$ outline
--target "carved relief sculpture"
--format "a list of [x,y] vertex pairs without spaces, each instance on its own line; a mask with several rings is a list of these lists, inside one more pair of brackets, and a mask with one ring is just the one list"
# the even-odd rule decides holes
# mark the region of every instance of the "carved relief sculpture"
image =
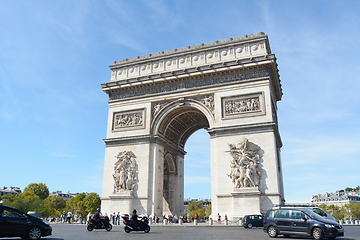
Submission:
[[137,180],[136,173],[137,175],[136,168],[136,163],[135,158],[136,158],[135,154],[131,151],[122,151],[116,156],[117,160],[114,165],[114,172],[113,176],[114,182],[114,189],[113,193],[116,193],[122,191],[130,191],[132,194],[134,190],[136,185]]
[[214,115],[214,105],[215,107],[214,100],[214,96],[212,95],[204,95],[206,96],[202,96],[195,98],[195,99],[199,101],[208,108],[213,115]]
[[113,130],[120,130],[125,128],[134,127],[143,127],[144,125],[144,119],[143,114],[144,116],[144,111],[142,110],[138,110],[136,111],[122,112],[114,113],[113,122]]
[[252,97],[254,98],[240,99],[234,100],[230,100],[225,102],[225,114],[235,114],[239,113],[252,112],[259,111],[260,109],[260,102],[259,97]]
[[258,187],[260,183],[261,176],[260,161],[260,154],[259,152],[260,148],[254,144],[249,142],[245,139],[237,145],[235,144],[229,144],[230,150],[229,152],[233,159],[230,161],[231,173],[226,175],[231,179],[233,184],[234,184],[235,188]]

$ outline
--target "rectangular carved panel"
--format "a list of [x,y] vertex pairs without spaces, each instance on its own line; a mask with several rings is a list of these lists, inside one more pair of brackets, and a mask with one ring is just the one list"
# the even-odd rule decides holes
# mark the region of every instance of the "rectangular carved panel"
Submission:
[[265,114],[263,93],[255,93],[254,94],[234,96],[232,97],[222,98],[222,116],[224,119],[229,118],[235,118],[252,116],[257,115],[261,115]]
[[141,109],[137,110],[128,111],[120,112],[115,112],[113,115],[113,125],[112,130],[115,131],[129,130],[135,128],[145,128],[145,109]]

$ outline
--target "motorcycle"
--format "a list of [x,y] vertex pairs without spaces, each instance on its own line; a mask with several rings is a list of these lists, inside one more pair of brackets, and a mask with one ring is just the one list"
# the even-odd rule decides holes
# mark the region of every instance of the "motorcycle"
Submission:
[[143,231],[147,234],[150,230],[150,226],[148,225],[149,221],[147,217],[145,216],[141,218],[141,220],[136,223],[134,223],[134,221],[129,220],[129,215],[127,214],[125,214],[121,216],[123,218],[123,222],[125,226],[124,229],[126,233],[130,233],[132,231]]
[[112,230],[112,226],[110,222],[108,217],[106,215],[105,218],[100,218],[100,221],[94,221],[94,220],[90,218],[87,225],[87,229],[88,231],[92,231],[94,229],[107,229],[105,230],[110,231]]

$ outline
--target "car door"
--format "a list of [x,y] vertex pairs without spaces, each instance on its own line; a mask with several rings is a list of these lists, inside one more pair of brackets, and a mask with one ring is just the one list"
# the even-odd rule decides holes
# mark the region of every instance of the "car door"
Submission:
[[263,227],[263,216],[261,215],[256,216],[258,217],[257,223],[257,227]]
[[304,234],[308,233],[308,222],[305,220],[306,216],[304,213],[298,210],[292,210],[291,213],[291,228],[293,232]]
[[28,219],[24,218],[23,213],[20,212],[15,210],[16,209],[8,208],[3,206],[2,213],[2,220],[1,224],[4,231],[2,232],[3,236],[11,237],[12,236],[21,236],[25,234],[27,230],[27,220]]
[[280,209],[282,210],[278,210],[275,215],[275,223],[277,227],[280,232],[284,232],[291,231],[291,225],[290,214],[290,210],[284,210]]

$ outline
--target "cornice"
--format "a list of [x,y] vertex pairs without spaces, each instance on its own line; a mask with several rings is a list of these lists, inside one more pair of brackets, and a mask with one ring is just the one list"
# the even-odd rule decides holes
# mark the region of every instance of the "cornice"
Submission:
[[171,56],[189,53],[192,52],[208,50],[234,44],[248,42],[255,39],[267,39],[267,34],[266,36],[264,32],[260,32],[256,34],[247,34],[241,37],[234,38],[230,37],[229,39],[221,40],[217,40],[213,42],[209,43],[202,43],[198,45],[188,46],[184,48],[178,49],[176,48],[172,50],[168,51],[162,51],[154,54],[150,54],[143,56],[138,56],[134,58],[127,58],[123,60],[118,61],[114,61],[113,65],[109,66],[111,69],[131,64],[138,63],[151,60],[155,60]]
[[[124,92],[133,92],[135,88],[137,92],[141,91],[149,95],[146,89],[154,88],[154,86],[161,86],[168,88],[166,85],[175,82],[192,81],[196,81],[205,77],[211,77],[222,74],[232,74],[231,71],[255,71],[261,66],[266,65],[269,70],[271,78],[271,85],[277,101],[281,100],[282,92],[275,55],[271,53],[269,42],[267,37],[263,32],[253,35],[246,35],[243,37],[219,41],[207,44],[202,44],[195,46],[177,50],[173,50],[152,55],[130,59],[126,59],[115,63],[110,68],[112,71],[110,82],[101,84],[102,90],[108,94],[110,102],[122,99],[128,99],[133,97],[131,93],[121,94]],[[118,96],[114,100],[114,95]]]

